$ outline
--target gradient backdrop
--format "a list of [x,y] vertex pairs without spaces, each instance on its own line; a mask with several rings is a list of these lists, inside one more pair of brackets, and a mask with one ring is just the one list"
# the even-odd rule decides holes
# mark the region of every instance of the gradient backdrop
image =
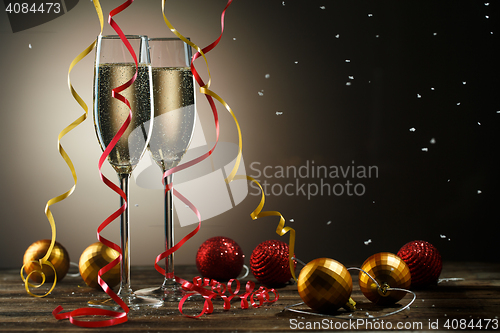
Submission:
[[[224,36],[218,47],[207,55],[213,80],[212,89],[226,100],[237,116],[243,132],[243,154],[247,173],[268,184],[265,210],[279,210],[297,233],[296,256],[305,261],[327,256],[345,263],[362,263],[368,256],[381,251],[397,252],[406,242],[424,238],[438,248],[445,261],[458,260],[498,261],[497,241],[498,219],[498,152],[500,116],[498,56],[500,3],[477,1],[433,1],[235,0],[227,11]],[[70,62],[95,39],[100,27],[91,1],[80,1],[71,11],[51,22],[13,34],[2,4],[0,15],[1,120],[0,125],[1,177],[0,268],[21,267],[24,252],[31,243],[51,236],[44,210],[47,200],[68,190],[73,184],[69,170],[57,150],[57,134],[83,113],[68,91],[67,74]],[[57,226],[57,240],[68,249],[72,261],[77,263],[83,250],[96,240],[96,227],[118,207],[118,197],[99,180],[97,164],[101,152],[95,136],[91,117],[61,141],[76,167],[79,182],[73,196],[51,207]],[[232,210],[203,222],[201,231],[176,254],[176,264],[194,264],[197,248],[211,236],[228,236],[240,244],[248,260],[253,249],[263,240],[282,239],[275,232],[278,220],[272,216],[254,221],[249,216],[260,200],[251,186],[247,198]],[[163,191],[140,188],[132,179],[130,200],[132,265],[151,265],[163,248]],[[217,38],[220,32],[220,15],[226,0],[168,0],[165,13],[178,30],[202,48]],[[127,10],[114,18],[126,34],[144,34],[152,37],[173,36],[162,20],[160,0],[136,0]],[[317,177],[276,178],[278,167],[313,165],[332,167],[377,166],[379,176],[366,179],[351,176],[321,179]],[[88,104],[92,105],[93,52],[75,67],[70,77],[76,90]],[[318,195],[307,197],[308,184],[343,184],[364,184],[364,195]],[[228,112],[220,105],[221,141],[237,142],[236,128]],[[207,139],[214,139],[213,122],[206,100],[199,94],[197,107]],[[117,221],[102,234],[119,243]],[[105,15],[123,1],[101,1]],[[178,227],[176,231],[178,240],[195,226]],[[107,164],[103,170],[109,179],[116,180],[114,172]],[[207,79],[205,64],[199,59],[197,69]],[[208,198],[212,195],[209,188],[199,188]],[[295,186],[303,183],[306,196]],[[289,184],[288,195],[278,192]],[[266,167],[268,177],[258,174]],[[107,25],[104,34],[113,33]]]

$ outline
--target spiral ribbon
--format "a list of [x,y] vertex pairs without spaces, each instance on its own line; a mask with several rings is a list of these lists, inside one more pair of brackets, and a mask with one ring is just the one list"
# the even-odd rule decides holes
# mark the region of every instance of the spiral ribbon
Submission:
[[[200,92],[205,95],[211,107],[214,116],[216,131],[216,140],[212,149],[205,154],[195,159],[166,171],[163,176],[164,180],[169,175],[175,172],[182,170],[199,162],[209,156],[214,150],[218,142],[219,136],[219,127],[217,110],[214,102],[214,98],[222,104],[232,116],[236,126],[238,134],[238,151],[235,164],[231,172],[225,180],[228,184],[234,180],[243,179],[251,181],[257,184],[261,190],[262,194],[261,200],[257,208],[251,214],[252,219],[256,219],[267,216],[279,216],[280,220],[276,232],[281,237],[290,231],[289,246],[289,261],[291,274],[295,281],[297,280],[294,270],[293,257],[295,242],[295,230],[290,227],[285,227],[285,220],[281,213],[274,211],[269,211],[261,212],[265,202],[265,195],[259,182],[250,176],[244,175],[236,175],[238,169],[241,161],[242,151],[242,139],[241,130],[237,118],[229,105],[218,95],[210,89],[211,77],[207,59],[206,60],[205,54],[217,46],[222,36],[224,29],[224,22],[225,12],[232,2],[232,0],[228,1],[221,15],[221,32],[218,38],[208,46],[202,49],[179,33],[168,20],[164,12],[165,0],[162,0],[162,12],[165,23],[176,36],[198,51],[191,60],[191,70],[195,79],[200,87]],[[209,79],[206,85],[198,73],[193,62],[202,55],[206,65]],[[162,274],[162,269],[157,265],[158,261],[166,257],[181,247],[176,245],[158,256],[156,260],[155,267]],[[200,221],[195,233],[200,229],[201,219],[198,214],[199,221]],[[171,189],[172,185],[168,184],[166,191]],[[180,243],[184,243],[187,239],[183,239]],[[193,237],[188,235],[185,238]]]
[[[136,66],[136,71],[132,78],[122,85],[112,89],[112,97],[119,100],[128,106],[129,110],[129,115],[104,151],[99,160],[98,166],[101,179],[104,183],[124,199],[124,204],[104,221],[97,229],[97,237],[100,242],[117,251],[120,256],[99,270],[98,275],[98,283],[107,294],[122,308],[123,312],[94,308],[81,308],[70,312],[60,313],[63,309],[60,305],[53,311],[53,315],[57,320],[65,319],[69,319],[72,324],[83,327],[103,327],[116,325],[127,321],[129,309],[125,303],[106,283],[101,277],[122,260],[122,248],[101,236],[101,232],[105,228],[125,211],[128,203],[125,193],[121,189],[102,174],[101,169],[103,164],[129,125],[132,117],[130,103],[120,92],[131,86],[136,79],[138,62],[135,52],[117,23],[113,20],[113,16],[117,15],[129,6],[134,0],[128,0],[113,10],[109,13],[108,22],[112,28],[116,31],[132,56]],[[80,316],[99,316],[112,317],[109,319],[94,321],[81,321],[74,318]],[[102,11],[100,15],[98,10],[99,17],[102,17]],[[94,0],[94,3],[98,2],[98,0]]]
[[[71,62],[68,72],[68,84],[71,94],[83,109],[86,112],[79,117],[59,133],[57,142],[58,146],[58,151],[68,166],[72,174],[74,185],[66,192],[49,200],[46,204],[45,209],[45,213],[51,228],[51,242],[45,256],[39,260],[40,269],[32,271],[25,278],[23,273],[25,265],[21,266],[20,274],[22,279],[25,284],[25,288],[28,294],[35,297],[44,297],[50,294],[56,285],[57,279],[57,274],[55,268],[49,260],[51,254],[55,244],[56,236],[56,227],[53,215],[49,207],[69,197],[75,190],[77,183],[77,177],[75,168],[69,156],[61,145],[61,141],[63,137],[79,125],[85,121],[88,116],[88,107],[72,86],[70,78],[70,74],[74,66],[92,51],[96,44],[96,39],[94,42],[83,51]],[[48,265],[54,272],[54,281],[52,286],[48,292],[42,295],[33,294],[29,288],[32,287],[37,288],[41,286],[45,283],[45,275],[42,270],[43,265]],[[93,0],[99,18],[101,30],[101,35],[103,30],[103,17],[101,7],[98,0]],[[34,285],[29,282],[29,277],[35,273],[41,274],[42,281],[39,285]]]
[[[226,285],[212,279],[197,277],[194,278],[192,283],[185,280],[179,279],[184,290],[189,291],[179,302],[179,311],[185,316],[191,318],[198,318],[206,313],[209,314],[213,312],[213,299],[220,297],[224,302],[223,306],[224,310],[228,310],[232,307],[230,301],[234,298],[239,298],[241,302],[241,309],[249,309],[248,298],[250,296],[250,303],[255,309],[266,303],[274,303],[279,299],[279,295],[275,289],[269,289],[262,286],[255,290],[255,283],[249,280],[245,286],[245,290],[242,295],[238,295],[241,288],[240,282],[236,279],[230,279]],[[204,305],[202,310],[198,315],[194,316],[186,315],[183,311],[183,305],[188,298],[197,294],[202,295],[204,299]],[[232,286],[236,282],[235,290],[233,293]],[[270,293],[275,294],[271,300]],[[229,296],[225,294],[227,290]],[[210,289],[203,288],[210,287]]]

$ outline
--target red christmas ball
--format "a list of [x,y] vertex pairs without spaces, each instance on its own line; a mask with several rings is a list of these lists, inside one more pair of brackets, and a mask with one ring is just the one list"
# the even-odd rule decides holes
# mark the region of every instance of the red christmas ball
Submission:
[[202,276],[219,281],[226,281],[237,277],[240,273],[243,267],[244,261],[244,255],[240,246],[232,239],[225,237],[218,236],[207,239],[199,248],[196,257],[196,265],[198,270]]
[[[250,268],[255,278],[261,283],[267,286],[273,287],[283,285],[289,281],[292,278],[289,263],[289,248],[286,243],[278,240],[268,240],[259,244],[254,250],[251,255],[250,262]],[[296,267],[296,261],[293,266]]]
[[411,277],[411,287],[413,288],[424,287],[432,284],[436,284],[442,269],[442,261],[441,256],[436,248],[431,244],[425,241],[417,240],[406,244],[398,251],[397,255],[409,266]]

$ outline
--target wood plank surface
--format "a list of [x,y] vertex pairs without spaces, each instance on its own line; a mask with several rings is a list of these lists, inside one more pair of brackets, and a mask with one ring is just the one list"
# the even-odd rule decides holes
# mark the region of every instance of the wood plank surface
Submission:
[[[345,330],[369,331],[374,330],[403,330],[428,331],[438,329],[442,331],[457,330],[486,330],[500,330],[500,264],[492,263],[464,262],[460,263],[445,263],[441,277],[451,279],[429,288],[415,291],[417,298],[410,308],[394,315],[373,320],[371,316],[378,317],[396,310],[410,301],[412,296],[408,295],[396,305],[391,307],[380,307],[369,302],[361,293],[357,284],[357,274],[353,273],[353,283],[354,287],[352,297],[357,303],[357,310],[352,313],[341,312],[328,316],[297,313],[288,311],[285,307],[301,302],[296,286],[292,284],[278,289],[279,301],[256,308],[241,309],[239,300],[232,300],[230,310],[223,310],[223,302],[220,298],[214,301],[214,311],[197,319],[188,318],[180,313],[176,303],[162,308],[130,311],[128,321],[120,325],[97,329],[82,328],[73,325],[67,320],[56,321],[51,313],[60,304],[66,312],[86,306],[88,300],[107,297],[103,292],[87,287],[80,277],[67,277],[58,283],[51,295],[41,298],[30,297],[26,292],[18,270],[0,270],[0,331],[13,332],[22,331],[70,332],[85,331],[148,332],[168,331],[177,332],[276,332],[306,330],[332,331]],[[132,267],[132,283],[134,289],[156,286],[162,284],[162,277],[151,267]],[[178,266],[175,271],[180,277],[189,280],[198,275],[195,266]],[[186,314],[195,315],[201,311],[202,301],[188,301],[184,307]],[[309,311],[308,307],[303,305],[293,309]],[[242,283],[251,279],[247,277]]]

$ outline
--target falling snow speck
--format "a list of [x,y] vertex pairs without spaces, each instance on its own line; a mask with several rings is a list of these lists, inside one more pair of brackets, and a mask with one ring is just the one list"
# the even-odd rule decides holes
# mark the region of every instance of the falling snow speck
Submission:
[[477,121],[478,125],[482,125],[480,124],[482,123],[478,122]]
[[285,6],[285,1],[284,2],[283,0],[282,5]]
[[428,148],[422,148],[422,151],[427,152],[428,150]]
[[288,221],[293,222],[294,222],[294,219],[291,219]]
[[446,235],[440,234],[440,238],[444,239],[445,237],[446,239]]
[[281,115],[284,113],[279,111],[278,111],[277,110],[276,115]]
[[139,204],[135,204],[135,207],[139,207]]
[[414,132],[417,130],[414,128],[410,128],[409,131]]
[[298,64],[300,62],[296,61],[295,60],[295,64]]
[[329,225],[333,222],[331,221],[329,221],[325,224]]
[[481,194],[483,192],[481,190],[477,190],[477,194]]
[[364,241],[365,246],[366,245],[368,245],[373,241],[370,239],[366,240],[368,241]]
[[321,9],[323,10],[327,8],[324,6],[320,6],[320,10]]
[[421,95],[419,94],[417,94],[417,98],[421,98]]
[[270,74],[265,74],[265,78],[268,79],[270,78]]
[[335,35],[336,38],[339,38],[340,36],[340,34]]
[[350,59],[346,59],[345,61],[346,63],[350,63],[352,61]]
[[438,35],[436,34],[438,33],[433,33],[434,36]]
[[369,12],[368,17],[372,17],[374,15],[370,13]]
[[484,17],[488,19],[490,17],[488,15],[484,15],[486,16]]
[[352,80],[353,78],[354,80],[354,76],[348,76],[348,78]]
[[466,81],[463,81],[462,84],[465,85],[466,83]]
[[489,6],[489,3],[484,3],[485,6]]
[[433,87],[431,87],[431,90],[434,91],[436,89]]
[[258,92],[259,97],[260,96],[263,96],[264,95],[263,91],[264,90]]
[[236,40],[236,37],[233,37],[233,40]]
[[30,43],[29,46],[30,50],[32,47],[32,45]]
[[350,86],[351,84],[351,82],[346,82],[346,86]]
[[430,141],[431,144],[435,144],[436,142],[435,138],[432,138]]
[[459,102],[457,102],[456,105],[458,106],[462,103]]

